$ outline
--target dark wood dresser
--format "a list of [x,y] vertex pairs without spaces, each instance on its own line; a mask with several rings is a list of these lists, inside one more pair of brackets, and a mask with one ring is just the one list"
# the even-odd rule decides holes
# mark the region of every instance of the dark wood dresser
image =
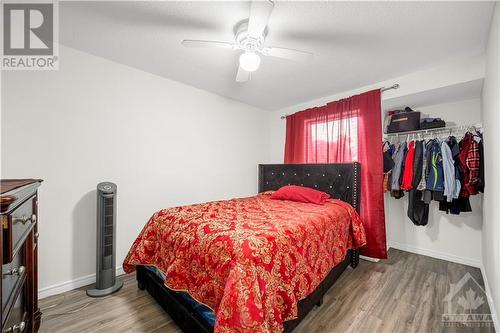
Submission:
[[1,301],[1,333],[12,332],[37,332],[40,325],[41,313],[38,307],[38,282],[37,259],[38,250],[37,246],[38,240],[38,196],[37,189],[41,184],[41,180],[31,179],[19,179],[15,180],[0,180],[0,207],[2,231],[0,235],[0,258],[2,258]]

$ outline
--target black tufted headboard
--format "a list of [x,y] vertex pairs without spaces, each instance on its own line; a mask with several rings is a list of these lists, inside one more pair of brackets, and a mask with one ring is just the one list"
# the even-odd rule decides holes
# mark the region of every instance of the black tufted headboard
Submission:
[[276,190],[285,185],[295,185],[304,186],[319,190],[330,194],[332,198],[338,199],[350,203],[359,213],[360,191],[360,169],[361,165],[356,162],[352,163],[332,164],[259,164],[259,192],[271,190]]

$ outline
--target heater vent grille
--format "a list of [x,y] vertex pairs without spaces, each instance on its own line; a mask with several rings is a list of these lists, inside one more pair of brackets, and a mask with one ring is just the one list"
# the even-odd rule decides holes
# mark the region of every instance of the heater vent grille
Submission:
[[[113,198],[104,198],[104,214],[103,237],[104,242],[103,247],[104,248],[103,257],[112,256],[113,252],[113,228],[114,220],[113,216],[114,208],[114,202]],[[104,264],[111,264],[111,260],[104,259]],[[104,269],[111,268],[109,267],[104,267]]]

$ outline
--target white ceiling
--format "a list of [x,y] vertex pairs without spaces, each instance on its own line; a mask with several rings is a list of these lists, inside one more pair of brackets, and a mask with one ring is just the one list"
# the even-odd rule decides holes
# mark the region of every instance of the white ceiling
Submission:
[[276,2],[268,27],[269,33],[265,44],[315,52],[316,56],[312,62],[304,63],[267,57],[262,60],[260,69],[253,74],[250,83],[235,83],[238,53],[230,50],[184,48],[179,42],[184,39],[234,40],[233,28],[239,21],[248,18],[249,2],[60,2],[60,43],[74,48],[265,109],[273,110],[348,90],[401,75],[451,60],[484,53],[494,2]]
[[443,87],[428,90],[413,94],[382,100],[382,106],[383,110],[388,110],[403,109],[407,106],[410,105],[417,110],[419,108],[434,105],[480,98],[483,86],[484,78],[470,81],[463,82]]

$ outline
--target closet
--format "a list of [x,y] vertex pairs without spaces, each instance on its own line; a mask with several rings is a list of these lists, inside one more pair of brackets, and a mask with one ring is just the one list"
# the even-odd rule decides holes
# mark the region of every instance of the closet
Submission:
[[484,154],[481,125],[473,126],[457,126],[401,133],[388,134],[383,144],[384,164],[384,190],[390,193],[391,198],[399,199],[407,195],[408,201],[407,216],[416,225],[428,225],[429,207],[432,200],[438,202],[440,211],[456,215],[473,211],[468,197],[484,192]]
[[[397,199],[391,196],[390,192],[385,192],[384,197],[388,246],[394,248],[473,266],[480,265],[481,255],[482,201],[483,195],[480,193],[469,197],[472,212],[464,212],[456,215],[440,210],[440,202],[432,199],[428,207],[428,218],[426,226],[416,225],[408,216],[408,208],[411,199],[416,199],[408,192],[404,192],[404,197]],[[424,99],[421,94],[417,96],[407,96],[394,100],[384,101],[383,111],[403,108],[408,105],[413,109],[422,113],[422,117],[438,117],[446,121],[446,127],[442,128],[391,135],[383,135],[381,145],[386,140],[392,143],[437,139],[444,142],[450,135],[456,137],[459,142],[471,126],[482,123],[481,112],[480,89],[471,90],[467,85],[467,96],[458,92],[454,94],[442,94],[447,98],[437,98],[439,94],[429,93]],[[416,212],[421,212],[418,205]],[[484,190],[488,190],[487,182]],[[475,126],[480,130],[481,126]]]

